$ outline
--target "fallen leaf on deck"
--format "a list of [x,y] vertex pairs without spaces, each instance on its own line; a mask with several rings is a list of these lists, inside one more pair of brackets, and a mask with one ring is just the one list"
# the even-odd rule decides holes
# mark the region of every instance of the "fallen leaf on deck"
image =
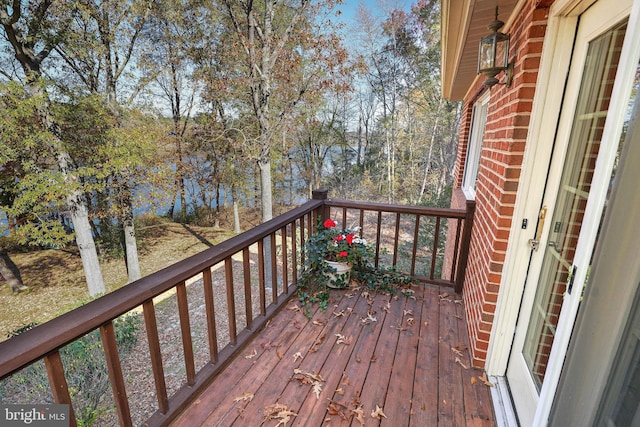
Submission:
[[336,344],[343,344],[348,345],[351,343],[352,339],[353,338],[348,338],[343,335],[339,334],[335,334],[336,337],[338,337],[338,339],[336,342]]
[[288,310],[301,312],[303,311],[301,307],[296,304],[292,304],[294,305],[289,305],[287,308]]
[[321,391],[322,391],[322,385],[319,383],[321,382],[315,382],[312,387],[313,391],[315,394],[317,399],[319,399]]
[[301,353],[302,352],[297,352],[293,355],[294,361],[295,363],[298,359],[302,359],[303,357]]
[[276,403],[277,404],[270,405],[264,408],[263,413],[264,414],[263,423],[270,420],[279,420],[275,427],[277,427],[281,425],[284,426],[290,421],[291,417],[297,416],[297,414],[289,409],[287,405]]
[[388,313],[390,312],[390,302],[387,302],[385,306],[381,309],[384,311]]
[[455,363],[459,364],[459,365],[465,369],[468,369],[468,366],[467,366],[461,361],[459,357],[456,357],[455,359]]
[[314,321],[313,319],[312,324],[319,326],[323,326],[327,323],[325,321],[315,320]]
[[324,381],[323,377],[321,375],[308,372],[305,371],[300,369],[294,369],[294,374],[303,376],[304,377],[309,378],[315,381]]
[[408,318],[407,321],[407,325],[409,326],[413,326],[415,323],[415,319],[413,318]]
[[364,412],[362,408],[362,406],[355,407],[357,408],[351,410],[355,415],[356,420],[360,423],[361,427],[365,425],[365,417]]
[[312,352],[316,352],[317,350],[317,348],[316,347],[322,344],[326,338],[326,333],[322,333],[316,340],[313,345],[311,349],[308,351]]
[[377,405],[376,404],[376,409],[371,413],[371,417],[375,419],[381,419],[382,417],[387,418],[382,409]]
[[245,401],[250,401],[253,399],[254,395],[255,394],[250,392],[246,392],[242,394],[242,395],[235,398],[234,397],[234,402]]
[[247,359],[251,359],[257,355],[257,353],[256,349],[252,349],[254,350],[250,353],[244,356]]
[[360,392],[358,391],[356,391],[353,398],[351,402],[351,405],[355,407],[359,406],[361,402],[360,397]]
[[332,403],[330,403],[327,408],[327,411],[329,415],[339,415],[344,419],[346,419],[346,417],[341,409],[336,404]]
[[484,371],[481,377],[478,377],[484,384],[485,385],[489,387],[493,387],[494,385],[493,383],[489,381],[486,375],[486,371],[485,373]]
[[312,385],[313,392],[316,394],[316,398],[319,399],[320,392],[322,391],[322,387],[321,382],[325,381],[322,376],[318,374],[314,374],[300,369],[294,369],[294,378],[304,384],[308,384]]
[[344,390],[343,388],[339,388],[335,390],[335,393],[340,395],[344,395]]
[[462,305],[463,301],[464,300],[459,299],[458,300],[454,300],[455,305],[456,304],[458,304]]
[[471,384],[473,385],[478,381],[478,377],[472,377],[470,380]]
[[403,316],[409,315],[413,315],[413,311],[411,310],[403,310]]
[[439,295],[440,301],[453,302],[453,301],[448,293],[444,293]]
[[350,381],[348,377],[345,372],[343,372],[340,383],[342,385],[349,385],[350,383]]
[[338,312],[334,311],[333,314],[336,318],[338,317],[342,317],[345,316],[345,310],[342,310]]
[[451,347],[451,350],[456,354],[461,357],[463,356],[463,353],[456,347]]
[[370,311],[369,313],[368,311],[366,319],[365,317],[361,318],[361,322],[366,325],[367,324],[369,324],[373,322],[377,322],[377,318],[373,316],[373,315]]

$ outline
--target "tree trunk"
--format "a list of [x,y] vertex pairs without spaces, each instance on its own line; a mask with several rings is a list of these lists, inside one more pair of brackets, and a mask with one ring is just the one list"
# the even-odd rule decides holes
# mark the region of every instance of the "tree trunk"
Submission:
[[[271,166],[267,156],[266,160],[261,158],[258,162],[260,173],[261,197],[262,221],[263,223],[271,220],[273,216],[272,209],[271,172]],[[271,251],[272,249],[270,236],[266,236],[263,240],[265,279],[267,288],[273,288],[273,280],[272,269],[273,261],[271,257]]]
[[67,196],[67,204],[71,213],[71,217],[76,237],[76,241],[81,257],[90,296],[94,296],[105,293],[106,289],[103,280],[92,233],[86,205],[82,202],[80,194],[77,190]]
[[438,105],[432,130],[427,157],[425,163],[425,167],[422,184],[420,192],[418,196],[418,203],[420,203],[425,194],[427,185],[433,148],[434,146],[440,119],[440,114],[443,104],[443,100],[441,99]]
[[173,192],[170,204],[167,214],[168,218],[172,220],[173,222],[174,218],[174,213],[177,195],[178,189],[178,184],[177,177],[174,181],[174,183]]
[[129,204],[127,207],[123,222],[123,227],[125,248],[128,279],[129,283],[139,279],[142,277],[138,258],[136,236],[131,205]]
[[273,209],[271,181],[271,164],[267,155],[266,159],[262,158],[257,162],[260,170],[261,204],[262,216],[262,221],[263,223],[273,218]]
[[[81,257],[90,296],[94,296],[105,293],[106,289],[104,283],[101,272],[86,203],[83,199],[82,194],[77,188],[67,195],[66,200],[76,237],[76,241]],[[77,178],[69,173],[69,165],[72,163],[70,155],[60,145],[56,147],[58,165],[66,183],[71,185]]]
[[234,232],[238,235],[241,231],[240,219],[238,207],[238,202],[237,202],[234,197],[233,204],[233,208],[234,228]]
[[28,289],[23,283],[19,269],[16,265],[11,259],[8,253],[4,250],[0,250],[0,275],[7,281],[13,292],[15,294],[23,290]]

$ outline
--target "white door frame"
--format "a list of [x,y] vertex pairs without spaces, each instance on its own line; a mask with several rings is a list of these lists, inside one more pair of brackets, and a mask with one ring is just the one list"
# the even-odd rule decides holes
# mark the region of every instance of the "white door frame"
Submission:
[[[529,262],[530,252],[527,242],[533,235],[547,173],[547,168],[556,131],[561,129],[549,125],[556,123],[560,111],[562,96],[571,53],[578,15],[588,8],[593,2],[558,1],[551,7],[541,61],[538,87],[534,101],[518,193],[510,236],[509,247],[507,251],[501,285],[488,352],[486,370],[491,375],[505,375],[516,323],[520,309],[520,301],[524,301],[523,307],[530,307],[535,293],[535,286],[524,286]],[[619,67],[624,73],[635,72],[635,63],[631,63],[629,51],[637,48],[639,5],[636,1],[629,22],[623,55]],[[537,420],[545,419],[551,406],[557,381],[548,381],[542,391],[538,412]],[[620,129],[624,114],[620,111],[621,105],[612,105],[610,116],[617,118],[606,125],[613,129]],[[612,99],[629,91],[631,78],[618,78]],[[523,218],[529,219],[530,227],[526,230],[520,229]],[[563,364],[557,364],[552,376],[558,376]],[[547,222],[541,235],[546,236],[551,225]],[[567,333],[560,339],[568,342],[571,333]],[[584,283],[584,276],[576,278],[576,283]],[[559,170],[551,169],[551,173],[560,174]]]
[[[573,0],[557,0],[552,6],[549,15],[530,120],[514,212],[504,264],[503,272],[487,356],[486,370],[489,375],[500,376],[505,374],[522,298],[532,301],[536,289],[529,289],[523,298],[524,287],[530,256],[530,248],[528,242],[534,235],[549,164],[555,137],[557,118],[560,113],[562,97],[571,57],[575,32],[580,9],[576,9]],[[525,230],[521,229],[522,219],[528,219],[529,226]]]

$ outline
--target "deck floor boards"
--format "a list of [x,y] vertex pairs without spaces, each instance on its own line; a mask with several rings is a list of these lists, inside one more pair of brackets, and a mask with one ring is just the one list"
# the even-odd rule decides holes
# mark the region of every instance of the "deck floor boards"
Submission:
[[[477,378],[483,373],[470,367],[468,344],[461,303],[451,290],[434,286],[414,287],[414,296],[373,294],[360,290],[333,291],[327,311],[314,310],[310,319],[297,309],[296,301],[290,302],[222,373],[212,383],[184,413],[171,426],[235,426],[250,427],[283,425],[288,416],[287,426],[457,426],[494,426],[489,388]],[[266,419],[266,408],[273,409],[274,419]],[[381,409],[374,418],[376,408]]]

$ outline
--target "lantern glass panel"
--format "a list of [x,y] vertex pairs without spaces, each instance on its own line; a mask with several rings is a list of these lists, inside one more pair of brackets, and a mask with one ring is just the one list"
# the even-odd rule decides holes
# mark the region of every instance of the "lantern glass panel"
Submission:
[[484,37],[481,41],[479,57],[479,72],[492,69],[495,67],[494,62],[494,36]]
[[504,68],[508,67],[508,61],[509,39],[508,35],[503,37],[498,37],[496,45],[496,49],[495,66],[497,67]]

